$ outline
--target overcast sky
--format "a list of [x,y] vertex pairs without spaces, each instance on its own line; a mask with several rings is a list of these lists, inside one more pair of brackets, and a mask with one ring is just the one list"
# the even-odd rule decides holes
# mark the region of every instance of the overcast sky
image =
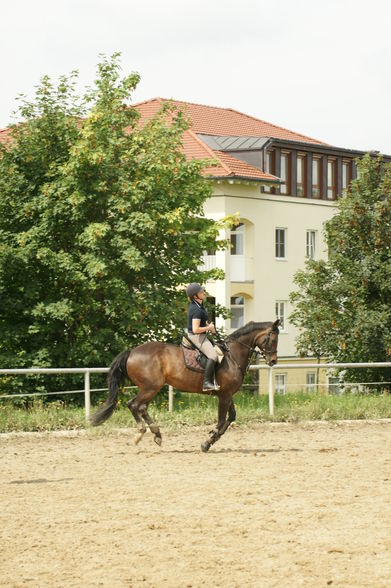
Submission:
[[11,115],[16,106],[15,97],[21,92],[31,97],[35,85],[45,73],[55,78],[75,69],[79,70],[81,85],[88,84],[93,80],[99,53],[122,52],[123,72],[138,71],[142,78],[133,98],[138,101],[158,96],[218,106],[231,107],[265,120],[342,147],[391,153],[391,0],[149,0],[143,1],[119,0],[14,0],[1,3],[0,24],[1,69],[0,126],[4,127],[12,120]]

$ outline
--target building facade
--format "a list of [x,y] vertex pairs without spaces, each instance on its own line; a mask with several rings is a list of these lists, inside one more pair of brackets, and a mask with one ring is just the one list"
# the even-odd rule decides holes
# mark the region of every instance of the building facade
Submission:
[[[225,271],[225,279],[207,282],[208,295],[218,303],[231,309],[232,316],[229,320],[217,319],[217,325],[229,332],[250,321],[272,321],[278,318],[282,321],[279,342],[279,362],[302,362],[296,356],[295,342],[298,332],[288,319],[291,311],[289,296],[294,287],[293,279],[296,272],[304,267],[306,258],[327,258],[327,252],[323,232],[324,223],[336,212],[336,202],[357,176],[356,158],[362,157],[364,152],[340,148],[249,116],[234,110],[174,101],[175,106],[185,111],[191,122],[191,129],[185,133],[183,143],[186,157],[214,158],[217,165],[204,171],[213,184],[213,194],[205,206],[205,215],[211,218],[221,219],[228,215],[237,214],[241,223],[231,231],[223,231],[221,237],[231,240],[231,250],[204,253],[204,269],[219,267]],[[316,382],[324,387],[327,383],[324,373],[320,374],[313,370],[292,370],[290,374],[275,371],[275,386],[277,391],[284,392],[293,387],[310,390]],[[136,105],[142,118],[148,118],[157,112],[164,100],[158,98]]]

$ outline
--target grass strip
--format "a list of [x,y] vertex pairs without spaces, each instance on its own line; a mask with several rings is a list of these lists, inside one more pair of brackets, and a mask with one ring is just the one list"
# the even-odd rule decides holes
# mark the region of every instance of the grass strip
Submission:
[[[242,392],[235,395],[235,402],[238,424],[272,421],[277,422],[293,422],[317,420],[343,420],[391,418],[391,396],[386,394],[366,394],[354,393],[337,396],[320,394],[296,393],[275,396],[275,413],[273,417],[269,416],[268,396],[252,397],[249,393]],[[11,401],[7,400],[0,405],[0,432],[25,431],[45,431],[79,429],[86,428],[84,408],[65,404],[61,401],[49,402],[45,403],[40,400],[34,400],[28,408],[14,407]],[[160,396],[158,400],[150,405],[149,413],[161,425],[170,430],[188,426],[213,425],[217,419],[217,398],[193,394],[176,393],[173,413],[168,413],[168,403],[164,396]],[[126,394],[121,396],[118,407],[109,421],[101,426],[106,430],[121,427],[134,427],[134,420],[126,406]]]

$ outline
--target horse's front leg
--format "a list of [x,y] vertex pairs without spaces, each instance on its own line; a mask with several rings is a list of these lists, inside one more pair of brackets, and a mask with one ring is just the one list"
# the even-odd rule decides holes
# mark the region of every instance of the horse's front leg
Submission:
[[[207,452],[214,443],[225,433],[229,426],[236,418],[236,414],[233,402],[232,397],[227,398],[223,397],[219,397],[218,416],[218,422],[217,426],[215,430],[211,431],[210,436],[206,441],[201,444],[201,448],[203,452]],[[227,411],[229,411],[229,415],[228,419],[226,419]]]

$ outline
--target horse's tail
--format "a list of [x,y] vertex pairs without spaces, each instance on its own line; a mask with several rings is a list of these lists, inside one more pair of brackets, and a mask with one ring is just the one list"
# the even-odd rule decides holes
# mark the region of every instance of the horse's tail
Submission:
[[126,364],[130,353],[130,349],[119,354],[113,361],[110,366],[107,380],[108,384],[109,394],[107,400],[91,418],[91,422],[93,426],[99,425],[108,419],[112,414],[117,403],[119,388],[125,383],[127,376]]

